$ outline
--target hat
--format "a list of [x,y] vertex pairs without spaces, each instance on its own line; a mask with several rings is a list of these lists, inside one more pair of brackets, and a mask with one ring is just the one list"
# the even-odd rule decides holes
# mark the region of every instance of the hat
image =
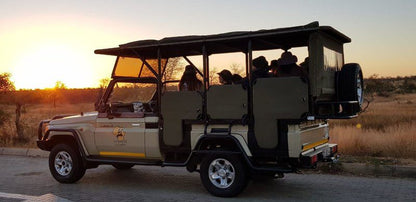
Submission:
[[284,65],[295,64],[297,61],[297,57],[293,55],[292,54],[292,53],[288,51],[284,51],[286,52],[283,52],[280,58],[279,60],[278,58],[278,64],[280,65]]
[[232,73],[228,70],[225,69],[218,73],[219,77],[220,75],[224,80],[228,80],[232,79]]
[[196,72],[195,67],[191,65],[187,65],[185,68],[184,74],[196,74]]
[[272,60],[270,63],[270,67],[275,67],[279,66],[278,60]]
[[252,64],[257,68],[255,69],[268,69],[268,63],[265,57],[264,56],[260,56],[252,60]]

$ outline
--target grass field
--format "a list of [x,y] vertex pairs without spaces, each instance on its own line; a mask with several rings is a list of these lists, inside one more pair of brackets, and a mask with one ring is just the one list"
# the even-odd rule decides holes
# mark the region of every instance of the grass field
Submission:
[[[393,95],[389,97],[375,97],[365,112],[361,113],[358,118],[347,120],[330,120],[330,128],[331,142],[339,144],[339,150],[341,154],[360,156],[391,157],[396,158],[407,158],[416,159],[416,94],[409,94],[405,95]],[[26,143],[21,143],[14,141],[16,131],[14,123],[14,105],[0,105],[1,109],[5,109],[11,115],[10,120],[5,123],[0,129],[0,146],[31,147],[36,147],[37,131],[38,125],[41,120],[50,118],[58,114],[77,114],[94,110],[93,103],[84,103],[82,104],[69,104],[57,105],[55,109],[52,104],[25,105],[23,114],[21,119],[25,129]]]
[[21,117],[21,122],[23,125],[26,142],[19,142],[15,141],[16,134],[15,119],[15,105],[0,105],[0,107],[7,112],[10,116],[8,121],[2,126],[0,126],[0,146],[30,147],[36,147],[37,133],[38,127],[41,120],[49,119],[56,115],[61,114],[78,114],[82,112],[94,111],[94,103],[81,103],[79,104],[59,104],[54,107],[53,104],[41,104],[25,105]]
[[375,97],[374,101],[370,103],[368,109],[357,118],[349,120],[330,120],[331,127],[330,128],[331,142],[338,143],[340,153],[344,154],[360,156],[390,157],[397,158],[407,158],[416,159],[416,94],[409,94],[405,95],[394,95],[390,97]]

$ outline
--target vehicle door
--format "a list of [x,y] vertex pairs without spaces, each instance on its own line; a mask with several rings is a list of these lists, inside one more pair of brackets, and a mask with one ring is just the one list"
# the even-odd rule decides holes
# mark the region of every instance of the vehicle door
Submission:
[[135,114],[127,112],[123,112],[116,115],[109,113],[99,113],[97,120],[96,126],[95,137],[95,143],[100,156],[105,157],[122,157],[145,158],[145,137],[144,139],[145,129],[144,118],[143,113],[137,113]]
[[112,87],[106,101],[107,110],[98,113],[95,132],[95,143],[100,156],[103,157],[136,158],[145,158],[146,156],[145,136],[146,132],[146,122],[149,122],[149,113],[150,103],[156,89],[156,84],[150,84],[122,82],[117,82]]

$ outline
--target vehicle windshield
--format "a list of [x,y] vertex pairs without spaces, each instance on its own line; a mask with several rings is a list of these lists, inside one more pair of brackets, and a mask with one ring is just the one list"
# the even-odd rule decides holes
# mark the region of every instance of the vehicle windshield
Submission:
[[149,102],[153,97],[157,89],[156,84],[152,83],[141,83],[121,82],[117,82],[114,86],[110,96],[108,100],[108,103],[113,103],[117,102],[126,103],[140,102],[145,103]]
[[[118,77],[136,78],[149,77],[154,77],[156,72],[158,72],[158,60],[156,59],[149,59],[145,60],[147,64],[147,65],[144,63],[142,59],[130,57],[118,57],[116,61],[116,62],[112,76],[113,78]],[[162,58],[161,62],[161,66],[164,67],[167,60]]]

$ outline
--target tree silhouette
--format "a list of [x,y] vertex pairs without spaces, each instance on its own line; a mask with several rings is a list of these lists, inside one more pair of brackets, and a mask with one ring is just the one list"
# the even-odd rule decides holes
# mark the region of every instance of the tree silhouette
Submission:
[[182,72],[179,71],[182,69],[184,69],[184,65],[181,58],[177,57],[178,58],[171,58],[169,59],[163,76],[164,81],[177,80],[179,80],[181,75],[182,75]]
[[[11,74],[9,73],[4,73],[0,74],[0,93],[6,93],[15,90],[14,84],[13,83],[10,79]],[[9,119],[10,115],[0,108],[0,126],[2,125]]]
[[15,90],[15,87],[13,83],[10,79],[11,74],[9,73],[4,73],[0,74],[0,92],[2,93]]
[[58,99],[62,98],[62,91],[68,88],[66,86],[62,81],[56,81],[54,89],[53,88],[51,96],[53,100],[53,105],[55,109],[56,107],[56,103]]

